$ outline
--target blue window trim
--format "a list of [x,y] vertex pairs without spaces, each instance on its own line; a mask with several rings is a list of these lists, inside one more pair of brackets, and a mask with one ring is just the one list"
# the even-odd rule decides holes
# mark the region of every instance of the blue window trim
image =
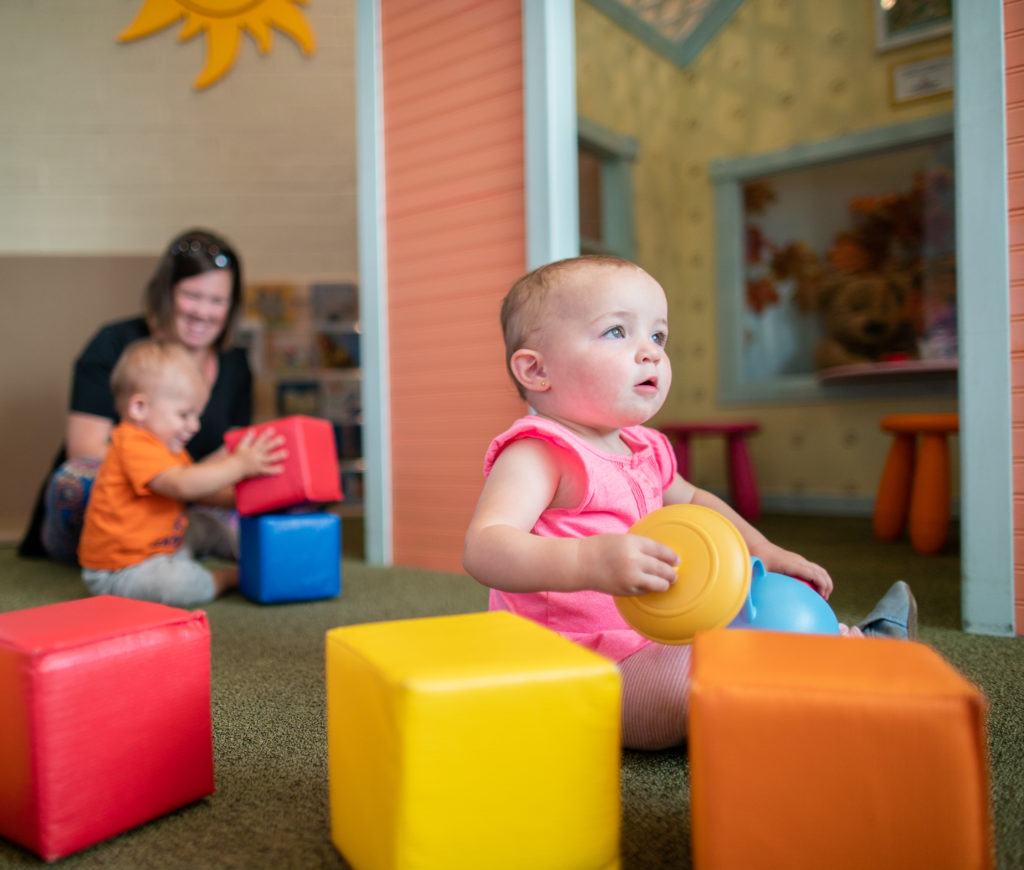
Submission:
[[835,399],[932,395],[956,395],[956,380],[936,380],[894,384],[824,385],[811,373],[751,381],[743,377],[741,324],[744,293],[742,186],[746,180],[767,174],[788,171],[866,155],[953,133],[953,115],[944,114],[924,119],[863,131],[826,141],[804,144],[767,154],[712,161],[709,172],[714,187],[716,244],[719,378],[718,399],[723,403],[758,404],[831,401]]

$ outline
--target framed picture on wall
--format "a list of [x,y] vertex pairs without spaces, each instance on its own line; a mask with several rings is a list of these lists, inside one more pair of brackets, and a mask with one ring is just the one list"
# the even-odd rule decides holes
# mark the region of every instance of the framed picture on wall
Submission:
[[952,53],[945,54],[892,65],[890,71],[890,103],[894,106],[931,98],[941,97],[951,93],[953,89],[954,75]]
[[881,52],[946,35],[952,32],[952,0],[919,0],[913,3],[905,0],[872,0],[875,18],[876,40],[876,50]]

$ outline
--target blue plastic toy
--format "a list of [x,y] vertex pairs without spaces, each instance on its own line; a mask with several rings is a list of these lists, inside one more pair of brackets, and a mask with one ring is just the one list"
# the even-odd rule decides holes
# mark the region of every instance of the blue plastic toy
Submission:
[[831,635],[839,635],[839,623],[828,603],[808,584],[789,576],[766,571],[760,559],[754,558],[752,562],[752,574],[749,596],[738,614],[727,627]]

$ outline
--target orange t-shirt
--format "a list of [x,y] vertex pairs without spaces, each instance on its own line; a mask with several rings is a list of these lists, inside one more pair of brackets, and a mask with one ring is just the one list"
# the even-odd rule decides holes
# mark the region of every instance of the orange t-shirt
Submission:
[[181,547],[187,526],[187,518],[184,505],[175,499],[155,493],[148,488],[149,482],[162,472],[174,467],[191,465],[193,461],[185,450],[175,455],[152,434],[129,423],[121,423],[114,428],[109,449],[92,486],[78,550],[81,567],[97,570],[121,570],[159,553],[173,553]]

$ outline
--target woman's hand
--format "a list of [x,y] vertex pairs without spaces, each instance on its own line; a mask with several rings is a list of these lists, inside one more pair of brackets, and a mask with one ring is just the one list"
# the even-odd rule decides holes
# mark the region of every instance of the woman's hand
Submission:
[[649,538],[632,534],[602,534],[576,540],[579,588],[585,588],[620,596],[631,596],[668,590],[677,578],[675,569],[680,560],[677,554],[670,548]]

